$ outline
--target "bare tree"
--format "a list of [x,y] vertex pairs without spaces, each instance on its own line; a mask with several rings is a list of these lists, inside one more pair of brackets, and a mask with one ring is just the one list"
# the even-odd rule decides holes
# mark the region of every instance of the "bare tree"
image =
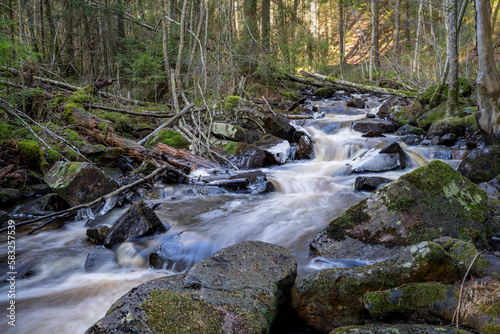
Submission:
[[449,70],[448,81],[449,87],[447,103],[447,116],[457,116],[459,112],[458,95],[458,33],[457,29],[458,11],[457,0],[449,0],[448,17],[448,24],[449,28],[448,33],[448,48]]

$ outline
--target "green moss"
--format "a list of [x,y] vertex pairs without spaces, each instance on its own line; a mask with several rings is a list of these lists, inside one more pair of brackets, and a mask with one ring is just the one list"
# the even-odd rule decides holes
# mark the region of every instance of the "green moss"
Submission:
[[446,301],[446,296],[447,288],[444,284],[438,283],[419,283],[401,287],[397,289],[380,292],[368,292],[364,294],[363,299],[371,315],[377,317],[383,317],[395,313],[407,313],[432,307],[434,303]]
[[331,97],[334,94],[335,90],[331,87],[323,87],[319,89],[315,92],[315,95],[320,97],[327,98]]
[[97,128],[103,132],[103,136],[106,137],[107,137],[108,125],[108,123],[104,122],[103,123],[99,123],[97,127],[99,127]]
[[433,123],[429,129],[429,133],[435,132],[436,133],[452,133],[458,136],[462,136],[465,134],[466,122],[465,118],[455,117],[445,117],[438,120]]
[[0,122],[0,139],[12,139],[17,127],[15,126],[4,122]]
[[190,142],[186,139],[179,133],[173,130],[162,130],[155,139],[148,144],[148,148],[154,146],[160,142],[170,146],[177,149],[189,149]]
[[445,117],[446,113],[446,103],[442,103],[437,107],[436,108],[429,111],[423,115],[418,118],[417,117],[416,123],[417,121],[418,126],[424,129],[428,129],[433,123]]
[[[465,271],[470,265],[475,256],[479,253],[474,245],[470,243],[461,241],[454,244],[450,249],[449,254],[460,263],[464,266]],[[480,271],[488,266],[489,262],[481,253],[478,257],[474,263],[473,270],[477,272]]]
[[227,144],[224,147],[226,154],[231,155],[236,155],[237,153],[237,143],[235,142],[231,142]]
[[331,222],[324,231],[329,238],[339,241],[345,239],[345,233],[346,229],[350,229],[355,226],[367,221],[369,217],[365,211],[366,207],[366,200],[362,200],[362,201],[348,209],[342,216],[340,216]]
[[66,140],[73,143],[84,143],[85,141],[80,137],[78,133],[73,130],[69,129],[65,129],[64,131],[65,137]]
[[225,316],[224,312],[217,309],[212,305],[188,295],[184,295],[168,290],[153,290],[150,295],[142,305],[145,310],[150,328],[158,333],[223,333],[222,326]]
[[467,131],[474,133],[480,130],[479,129],[476,119],[476,118],[474,114],[467,116],[464,120]]
[[396,211],[409,211],[415,202],[415,199],[413,198],[400,197],[395,200],[397,201],[387,203],[386,205],[389,210]]
[[231,109],[235,108],[238,104],[239,100],[240,100],[243,98],[239,96],[228,96],[226,99],[226,106],[230,109]]
[[38,143],[34,141],[30,140],[17,140],[17,144],[19,148],[19,152],[21,157],[26,164],[32,168],[41,169],[47,167],[47,163],[44,157],[43,151]]

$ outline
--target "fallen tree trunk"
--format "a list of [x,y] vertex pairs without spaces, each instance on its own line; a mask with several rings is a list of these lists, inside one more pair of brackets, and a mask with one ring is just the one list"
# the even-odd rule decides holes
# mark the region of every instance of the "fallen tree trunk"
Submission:
[[176,115],[175,113],[159,112],[137,112],[124,109],[121,109],[104,106],[98,105],[94,105],[86,103],[80,103],[85,107],[93,109],[110,111],[128,114],[136,116],[150,117],[159,118],[163,118],[172,117]]
[[89,137],[91,137],[111,147],[119,147],[123,149],[124,153],[135,160],[140,162],[144,161],[147,150],[141,145],[132,140],[116,135],[114,131],[113,125],[112,125],[97,117],[89,113],[78,108],[73,108],[71,116],[76,126],[77,131]]
[[384,94],[393,95],[408,98],[416,97],[417,93],[378,87],[359,84],[329,77],[324,75],[301,71],[302,76],[288,74],[289,79],[297,82],[322,87],[332,87],[339,90],[354,91],[359,93]]
[[181,149],[176,149],[172,147],[162,143],[158,143],[154,150],[159,153],[162,158],[167,161],[174,166],[186,172],[187,173],[192,170],[199,168],[207,169],[216,172],[221,173],[225,173],[227,170],[218,164],[193,154],[191,152]]

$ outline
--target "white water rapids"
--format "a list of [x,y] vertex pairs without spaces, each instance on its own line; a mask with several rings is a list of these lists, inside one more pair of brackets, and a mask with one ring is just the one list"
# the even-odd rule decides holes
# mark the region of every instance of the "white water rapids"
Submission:
[[[29,278],[16,278],[16,327],[7,325],[8,285],[0,286],[1,333],[82,333],[104,315],[113,302],[136,285],[193,264],[222,248],[246,240],[259,240],[284,246],[291,251],[298,263],[299,276],[327,267],[363,265],[356,259],[340,261],[310,257],[308,245],[328,223],[369,194],[353,190],[355,177],[368,174],[345,174],[345,164],[386,138],[363,138],[360,133],[352,131],[348,126],[351,121],[364,116],[342,116],[328,115],[324,119],[309,120],[302,124],[315,141],[315,158],[308,161],[296,161],[263,170],[276,189],[273,193],[262,195],[235,194],[222,191],[218,194],[177,196],[189,192],[188,186],[163,186],[163,198],[149,203],[162,205],[156,212],[162,221],[170,224],[171,228],[166,235],[126,244],[117,255],[112,251],[97,247],[86,239],[86,219],[67,223],[61,228],[40,231],[29,236],[18,230],[16,244],[16,261],[20,268],[28,262],[34,265]],[[150,252],[168,238],[178,238],[165,251],[176,260],[165,271],[141,267]],[[394,179],[426,162],[434,148],[410,147],[405,150],[411,156],[413,165],[405,170],[371,174]],[[96,252],[102,255],[104,260],[91,270],[84,270],[87,254]],[[111,226],[126,208],[112,210],[98,220]],[[1,249],[7,250],[6,241],[2,238]],[[373,109],[363,109],[363,113],[371,113]],[[117,262],[129,264],[120,267]]]

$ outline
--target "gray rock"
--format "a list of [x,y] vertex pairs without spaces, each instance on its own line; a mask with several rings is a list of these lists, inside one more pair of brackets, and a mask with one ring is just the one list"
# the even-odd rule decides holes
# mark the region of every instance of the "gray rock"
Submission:
[[64,162],[58,161],[47,173],[44,179],[46,183],[72,206],[90,202],[115,190],[119,187],[118,183],[90,163],[80,162]]
[[463,176],[476,183],[487,182],[491,180],[500,174],[500,146],[496,145],[493,145],[475,149],[462,161],[457,170]]
[[280,138],[285,139],[293,143],[294,134],[296,130],[294,126],[291,125],[288,118],[282,115],[276,114],[278,115],[267,115],[262,118],[266,132]]
[[450,133],[443,135],[439,140],[438,145],[451,146],[453,146],[455,143],[457,139],[457,137],[456,135],[452,133]]
[[62,197],[55,193],[51,193],[46,195],[45,195],[20,206],[13,211],[12,214],[23,216],[27,216],[42,215],[49,214],[53,212],[61,211],[69,207],[65,200]]
[[401,141],[405,143],[406,145],[413,146],[420,145],[423,141],[425,137],[421,135],[415,135],[409,134],[411,135],[407,135],[402,138],[401,137]]
[[237,142],[249,143],[253,143],[259,139],[258,135],[237,125],[233,125],[224,123],[214,123],[212,127],[212,133],[216,136],[220,138]]
[[454,259],[439,245],[431,242],[424,242],[408,247],[384,261],[372,265],[345,269],[326,269],[309,275],[302,280],[293,288],[291,304],[293,309],[309,324],[315,329],[325,332],[339,326],[358,325],[376,322],[366,310],[364,298],[367,293],[378,291],[382,289],[391,289],[412,283],[426,282],[430,281],[448,284],[458,281],[461,277],[461,272]]
[[109,166],[116,166],[119,158],[122,157],[123,149],[116,147],[107,147],[103,145],[90,145],[86,144],[79,148],[80,152],[90,159],[91,161]]
[[381,177],[372,177],[360,176],[362,177],[357,177],[355,181],[355,190],[373,191],[385,185],[386,184],[393,182],[393,180]]
[[285,163],[289,156],[291,152],[291,147],[288,141],[274,136],[269,134],[267,134],[257,141],[256,140],[255,145],[261,148],[265,152],[269,162],[272,164],[281,164]]
[[407,124],[398,128],[398,130],[393,134],[401,136],[410,135],[420,135],[425,136],[427,133],[422,129],[418,127],[412,126],[408,124]]
[[9,188],[0,188],[0,209],[6,209],[11,205],[20,200],[22,197],[21,193],[17,189]]
[[2,210],[0,210],[0,228],[1,228],[8,225],[7,224],[11,217],[10,216],[8,213]]
[[348,107],[352,107],[356,108],[361,109],[365,107],[365,103],[362,99],[354,97],[347,101],[347,103],[346,103]]
[[238,143],[230,144],[235,146],[227,152],[229,160],[239,168],[242,169],[249,169],[260,168],[264,166],[266,162],[266,153],[259,147],[253,144]]
[[350,171],[355,173],[368,172],[376,172],[387,171],[400,168],[405,168],[407,163],[406,155],[398,143],[395,142],[389,143],[384,142],[358,157],[348,164],[350,167]]
[[358,131],[364,133],[371,131],[385,133],[393,133],[393,126],[392,122],[386,120],[374,118],[366,118],[359,120],[355,121],[351,126],[353,130]]
[[94,324],[86,333],[109,333],[113,332],[142,333],[176,332],[183,333],[264,333],[268,332],[277,313],[279,303],[283,301],[294,282],[296,274],[296,264],[290,253],[282,247],[255,241],[246,241],[223,249],[195,265],[184,274],[165,277],[148,282],[133,289],[112,305],[106,316]]
[[134,203],[115,223],[107,234],[104,243],[106,247],[111,247],[116,244],[121,242],[130,240],[139,237],[149,235],[156,233],[165,233],[171,226],[166,227],[156,215],[153,210],[146,205],[142,200],[134,202]]
[[103,245],[105,242],[106,237],[111,229],[106,225],[102,225],[94,228],[87,229],[86,234],[91,240],[98,244]]

